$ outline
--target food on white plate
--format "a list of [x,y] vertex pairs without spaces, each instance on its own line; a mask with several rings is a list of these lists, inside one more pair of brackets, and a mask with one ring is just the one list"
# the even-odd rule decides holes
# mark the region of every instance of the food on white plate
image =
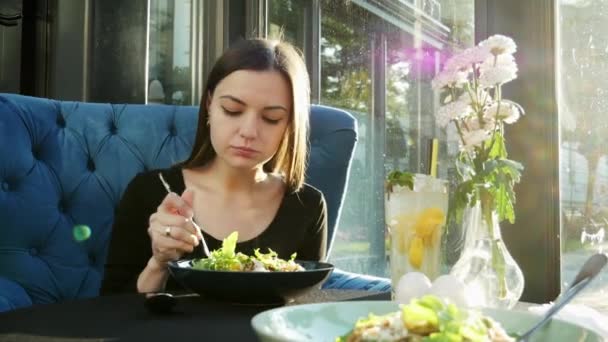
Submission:
[[478,311],[459,307],[452,303],[433,295],[426,295],[417,299],[413,299],[409,304],[400,305],[400,310],[383,315],[376,315],[372,313],[356,322],[352,330],[342,336],[336,337],[335,342],[401,341],[406,342],[458,341],[469,342],[512,342],[516,340],[509,336],[498,322]]

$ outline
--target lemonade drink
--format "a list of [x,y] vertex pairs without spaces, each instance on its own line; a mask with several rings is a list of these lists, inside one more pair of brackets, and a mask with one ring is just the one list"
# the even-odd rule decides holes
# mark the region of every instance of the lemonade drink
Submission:
[[385,198],[385,218],[390,234],[390,264],[392,285],[395,290],[399,279],[407,272],[415,271],[424,273],[431,281],[441,275],[442,267],[442,237],[445,227],[448,204],[447,181],[420,174],[416,174],[413,178],[413,190],[406,186],[395,185],[386,191]]

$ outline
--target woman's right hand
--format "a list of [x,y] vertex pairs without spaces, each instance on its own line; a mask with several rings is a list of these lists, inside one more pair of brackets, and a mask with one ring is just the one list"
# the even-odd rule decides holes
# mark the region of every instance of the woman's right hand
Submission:
[[150,216],[148,232],[151,240],[153,258],[156,263],[161,266],[166,265],[167,262],[178,259],[186,253],[192,252],[194,247],[198,245],[201,238],[201,232],[193,226],[191,222],[193,214],[192,206],[193,198],[193,192],[189,190],[185,190],[181,197],[172,192],[167,195],[162,202],[155,213]]

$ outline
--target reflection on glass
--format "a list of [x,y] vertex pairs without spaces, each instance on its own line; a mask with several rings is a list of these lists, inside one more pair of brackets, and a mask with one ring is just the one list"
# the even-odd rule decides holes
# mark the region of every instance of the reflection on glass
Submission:
[[[606,114],[608,107],[608,32],[605,23],[608,18],[608,3],[601,1],[571,0],[562,0],[559,7],[559,57],[558,61],[560,69],[558,82],[560,93],[558,100],[561,128],[560,157],[560,189],[562,220],[562,289],[567,287],[584,261],[595,252],[606,252],[608,245],[606,234],[608,227],[608,148],[605,137],[608,132],[608,118]],[[582,295],[580,301],[604,312],[608,311],[608,275],[604,271]]]
[[422,0],[422,10],[434,19],[439,20],[440,20],[441,16],[441,5],[439,1],[437,0]]
[[[438,62],[443,62],[456,52],[474,45],[475,0],[441,0],[441,23],[450,29],[448,41],[445,47],[440,51],[435,51],[438,56]],[[440,144],[438,163],[438,169],[439,177],[448,180],[450,189],[454,189],[458,183],[457,171],[454,163],[459,151],[459,137],[453,126],[446,131],[435,128],[435,136],[439,138]],[[451,267],[458,259],[464,243],[464,231],[462,225],[451,220],[447,225],[447,231],[443,242],[446,246],[445,263],[446,267]],[[453,201],[453,192],[449,192],[449,203]],[[433,51],[427,48],[422,50],[429,54]],[[439,99],[435,99],[435,106],[438,106]]]
[[380,263],[384,264],[384,248],[372,248],[373,240],[379,241],[379,224],[377,220],[377,202],[384,199],[373,198],[374,191],[371,174],[375,158],[372,154],[375,145],[380,143],[373,140],[371,104],[372,99],[371,78],[372,55],[371,50],[371,36],[373,29],[374,17],[353,3],[330,1],[322,1],[321,36],[321,103],[346,110],[355,116],[358,122],[359,136],[353,159],[347,193],[344,203],[340,221],[330,260],[337,266],[350,271],[372,274],[384,273],[383,268],[372,267]]
[[304,6],[306,5],[305,1],[299,0],[274,0],[269,2],[268,9],[268,34],[269,38],[277,39],[280,38],[293,44],[304,51],[304,38],[306,34],[305,28],[306,19]]
[[150,0],[149,36],[148,96],[147,97],[147,104],[192,104],[191,53],[191,37],[192,33],[191,20],[191,0]]
[[399,30],[394,29],[388,32],[387,77],[386,102],[386,166],[387,172],[394,170],[405,170],[411,172],[427,173],[429,160],[428,156],[430,140],[437,136],[433,111],[435,98],[431,85],[432,78],[439,63],[440,51],[432,46],[422,43],[417,48],[412,35]]
[[[449,133],[437,131],[434,122],[435,96],[429,84],[440,61],[452,50],[473,43],[473,0],[407,1],[412,5],[402,4],[404,9],[425,8],[434,13],[433,18],[450,28],[448,40],[442,48],[430,46],[411,22],[403,25],[410,25],[409,30],[388,22],[351,1],[321,0],[320,79],[320,103],[346,110],[357,118],[359,136],[354,154],[348,186],[330,260],[343,270],[383,276],[390,275],[386,263],[389,252],[385,240],[384,189],[384,172],[397,168],[412,172],[427,172],[429,140],[439,136],[441,143],[439,161],[441,178],[449,178]],[[284,38],[306,51],[306,37],[312,29],[306,0],[274,0],[269,2],[269,35],[275,39],[282,32]],[[307,64],[316,63],[314,55]],[[386,110],[378,111],[379,105]]]

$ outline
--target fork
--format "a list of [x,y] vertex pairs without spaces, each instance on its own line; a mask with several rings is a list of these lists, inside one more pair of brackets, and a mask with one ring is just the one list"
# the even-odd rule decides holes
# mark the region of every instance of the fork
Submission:
[[593,280],[606,264],[608,261],[608,257],[604,254],[598,253],[591,256],[582,266],[571,285],[554,303],[545,313],[540,320],[531,328],[522,335],[517,336],[517,342],[528,342],[531,335],[532,335],[548,322],[557,312],[569,302]]
[[[210,256],[210,252],[207,245],[204,237],[202,228],[195,222],[193,217],[191,218],[186,218],[186,222],[190,222],[199,232],[201,237],[200,243],[199,245],[202,249],[205,256],[208,257]],[[162,174],[158,173],[160,179],[167,192],[170,193],[172,192],[169,185],[165,180]]]

